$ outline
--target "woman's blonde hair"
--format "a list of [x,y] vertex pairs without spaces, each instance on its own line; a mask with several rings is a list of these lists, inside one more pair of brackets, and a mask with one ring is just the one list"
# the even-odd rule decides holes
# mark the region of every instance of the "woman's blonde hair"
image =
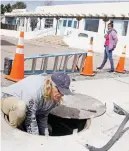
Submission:
[[[50,77],[47,77],[45,81],[44,90],[44,97],[46,101],[49,100],[53,99],[52,98],[52,89],[56,89],[56,86],[53,82]],[[61,100],[59,102],[60,104],[62,100],[63,101],[62,97]]]

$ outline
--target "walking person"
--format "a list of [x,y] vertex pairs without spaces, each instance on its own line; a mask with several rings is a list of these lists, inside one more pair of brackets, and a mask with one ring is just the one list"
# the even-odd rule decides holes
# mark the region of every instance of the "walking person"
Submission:
[[104,48],[105,46],[104,57],[102,64],[96,69],[102,70],[105,65],[107,61],[107,59],[109,59],[111,68],[109,72],[114,72],[114,63],[113,58],[112,54],[113,56],[113,51],[116,47],[118,40],[117,33],[115,29],[113,27],[113,22],[110,22],[108,25],[108,30],[106,36],[105,34],[105,39],[106,37]]
[[1,109],[4,114],[4,116],[6,120],[11,126],[15,127],[24,126],[27,132],[32,134],[43,135],[49,135],[48,124],[48,116],[51,110],[58,105],[60,105],[63,96],[66,95],[70,95],[71,93],[70,89],[69,88],[70,84],[70,80],[69,76],[65,73],[60,73],[56,72],[50,77],[40,76],[42,75],[32,76],[28,77],[20,81],[19,82],[8,87],[3,88],[2,92],[1,105]]

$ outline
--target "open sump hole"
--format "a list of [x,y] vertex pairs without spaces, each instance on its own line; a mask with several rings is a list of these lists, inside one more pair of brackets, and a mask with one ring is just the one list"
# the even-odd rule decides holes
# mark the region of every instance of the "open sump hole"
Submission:
[[54,108],[51,112],[48,117],[48,121],[49,135],[52,136],[62,136],[71,135],[85,130],[90,127],[91,121],[91,117],[92,119],[94,118],[103,115],[106,111],[106,107],[103,103],[96,99],[91,97],[91,96],[80,94],[74,93],[73,95],[69,95],[64,97],[64,100],[61,105]]
[[49,115],[48,120],[48,124],[49,124],[51,128],[49,129],[51,129],[50,132],[51,130],[50,135],[53,136],[61,136],[70,135],[74,133],[74,131],[80,132],[81,131],[86,127],[87,123],[87,119],[71,119],[63,118],[50,114]]
[[[83,130],[87,125],[87,119],[72,119],[62,118],[52,114],[49,114],[48,119],[49,135],[52,136],[62,136],[71,135],[75,132],[79,132]],[[17,128],[23,131],[26,131],[20,128]]]

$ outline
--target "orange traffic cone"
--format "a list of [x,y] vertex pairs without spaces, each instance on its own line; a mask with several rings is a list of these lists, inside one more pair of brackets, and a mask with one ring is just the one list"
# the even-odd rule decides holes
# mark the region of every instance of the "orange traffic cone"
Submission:
[[124,73],[125,72],[124,68],[125,60],[126,50],[126,46],[125,44],[124,49],[118,63],[115,71],[117,72]]
[[20,36],[16,50],[16,52],[12,68],[10,75],[4,77],[7,79],[12,81],[17,82],[20,80],[24,78],[24,51],[23,53],[24,47],[24,32],[21,31],[20,34]]
[[83,75],[90,76],[94,76],[95,74],[93,71],[93,36],[90,41],[90,49],[88,51],[87,57],[86,57],[83,70],[80,74]]

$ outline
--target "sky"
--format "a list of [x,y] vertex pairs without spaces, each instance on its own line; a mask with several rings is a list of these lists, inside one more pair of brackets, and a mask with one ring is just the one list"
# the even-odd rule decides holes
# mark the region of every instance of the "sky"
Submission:
[[[91,3],[96,2],[114,2],[112,1],[117,2],[129,2],[129,0],[82,0],[84,1],[80,0],[73,0],[69,1],[61,0],[60,1],[52,0],[52,4],[54,5],[58,5],[73,4],[78,4],[89,3],[93,2]],[[34,1],[30,0],[10,0],[12,1],[6,0],[1,0],[1,4],[5,4],[5,5],[9,3],[13,4],[17,2],[18,1],[24,1],[25,4],[26,2],[27,8],[28,11],[32,11],[38,6],[42,6],[44,5],[44,1],[42,0],[35,1],[37,0]]]

